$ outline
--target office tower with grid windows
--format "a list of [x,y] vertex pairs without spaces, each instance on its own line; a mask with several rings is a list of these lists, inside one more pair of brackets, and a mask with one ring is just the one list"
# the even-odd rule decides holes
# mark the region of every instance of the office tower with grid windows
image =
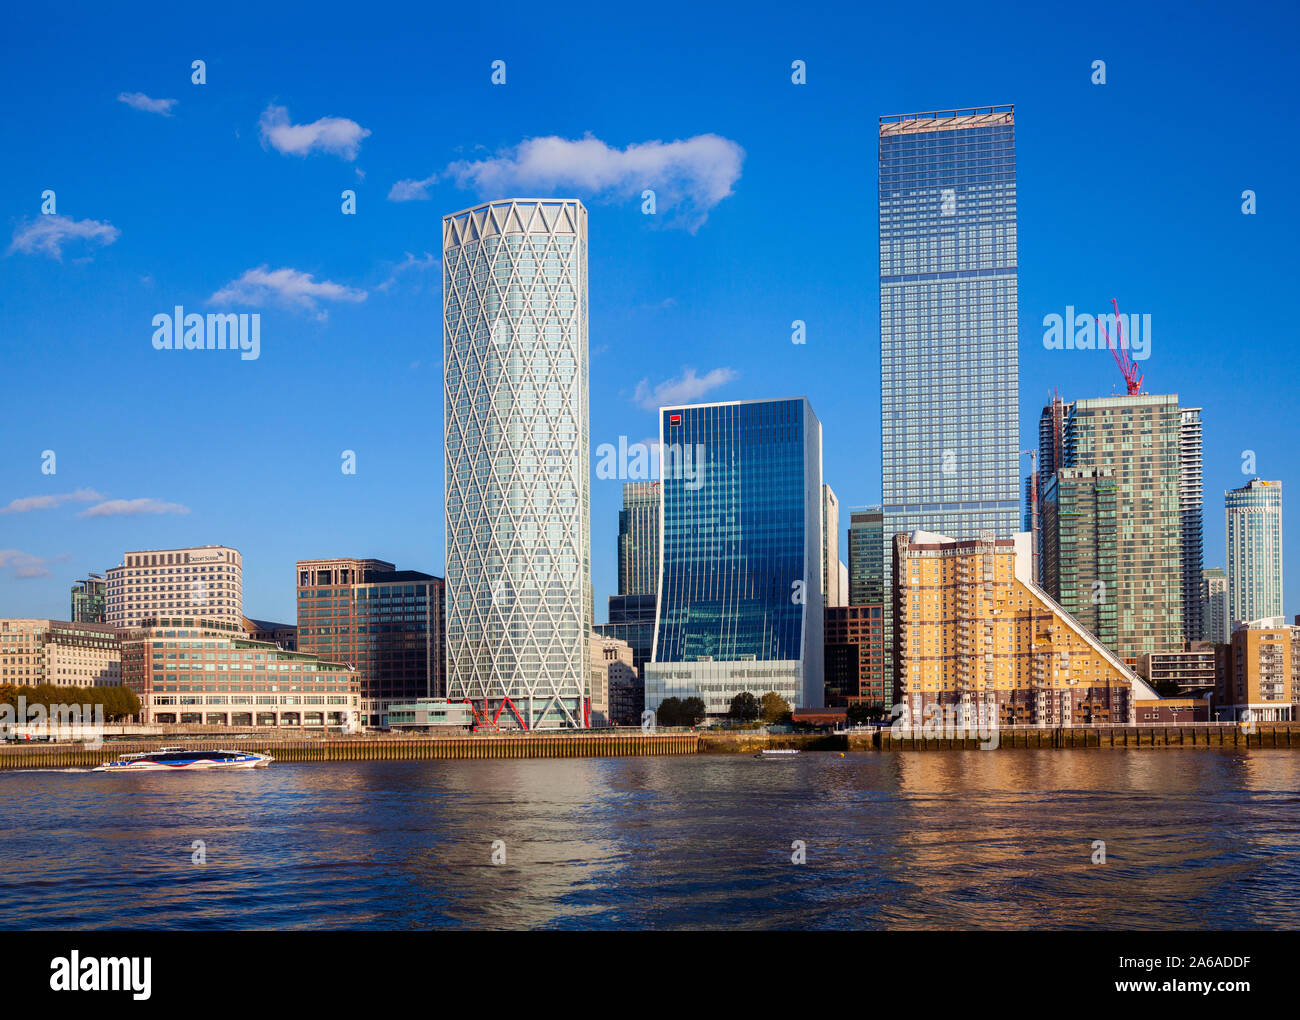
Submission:
[[659,482],[626,482],[623,486],[623,506],[619,513],[618,552],[618,595],[654,595],[657,586],[659,545]]
[[[884,575],[890,577],[894,535],[922,529],[964,539],[987,535],[1008,539],[1018,531],[1020,500],[1018,389],[1018,320],[1017,193],[1014,108],[1009,105],[880,117],[879,126],[879,277],[880,287],[883,543]],[[892,618],[886,613],[886,676],[892,676]]]
[[848,553],[848,606],[882,605],[886,602],[885,593],[883,521],[883,512],[878,506],[850,510],[850,521],[847,533]]
[[392,563],[375,559],[329,558],[297,561],[297,648],[327,661],[344,663],[356,671],[360,686],[362,726],[387,728],[391,723],[389,708],[445,694],[445,592],[443,579],[420,571],[397,570]]
[[1235,630],[1238,624],[1281,617],[1283,613],[1282,486],[1281,481],[1268,481],[1255,478],[1242,487],[1225,492],[1228,611],[1230,629]]
[[502,199],[443,217],[443,335],[445,436],[447,697],[470,701],[485,721],[530,729],[586,726],[591,611],[587,250],[587,210],[573,199]]
[[821,427],[807,399],[801,397],[661,408],[661,447],[663,451],[662,560],[653,662],[646,664],[645,707],[654,711],[666,698],[701,698],[710,716],[725,715],[735,694],[747,691],[758,697],[772,690],[794,707],[821,707],[823,700],[823,656]]
[[177,616],[219,620],[239,624],[242,620],[242,557],[238,551],[229,547],[210,545],[198,547],[126,552],[121,564],[106,571],[105,617],[107,623],[118,628],[137,626],[146,620]]

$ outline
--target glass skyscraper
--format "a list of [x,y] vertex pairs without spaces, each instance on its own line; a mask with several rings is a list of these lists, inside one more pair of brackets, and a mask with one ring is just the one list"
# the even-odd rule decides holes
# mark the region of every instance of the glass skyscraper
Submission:
[[711,715],[725,714],[735,693],[776,691],[793,706],[821,706],[823,645],[821,427],[806,398],[790,398],[661,408],[663,541],[654,661],[646,666],[646,708],[654,709],[666,697],[701,697]]
[[849,581],[848,606],[885,605],[888,601],[885,596],[883,528],[883,515],[879,506],[850,510],[850,523],[848,531]]
[[1225,509],[1229,627],[1234,628],[1240,623],[1283,616],[1282,513],[1282,482],[1255,478],[1239,489],[1225,491]]
[[589,670],[590,597],[587,211],[578,200],[503,199],[449,215],[443,219],[446,535],[447,696],[470,700],[492,720],[531,728],[587,726],[586,686]]
[[619,513],[618,554],[618,595],[655,595],[658,577],[659,530],[659,482],[626,482],[623,486],[623,506]]
[[[1019,497],[1017,189],[1013,106],[997,106],[881,117],[879,124],[879,233],[881,328],[882,499],[885,578],[891,577],[893,535],[918,528],[960,539],[975,538],[985,531],[1002,540],[1019,530]],[[892,675],[892,621],[886,613],[887,676]]]

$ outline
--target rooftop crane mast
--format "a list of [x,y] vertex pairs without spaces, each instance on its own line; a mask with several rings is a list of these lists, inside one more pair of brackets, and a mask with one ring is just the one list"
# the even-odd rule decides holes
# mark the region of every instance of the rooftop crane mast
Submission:
[[1098,316],[1097,321],[1125,381],[1128,395],[1132,396],[1139,395],[1143,376],[1139,374],[1137,364],[1130,358],[1128,347],[1123,334],[1123,322],[1118,311],[1117,299],[1112,299],[1119,344],[1118,348],[1109,336],[1102,318]]

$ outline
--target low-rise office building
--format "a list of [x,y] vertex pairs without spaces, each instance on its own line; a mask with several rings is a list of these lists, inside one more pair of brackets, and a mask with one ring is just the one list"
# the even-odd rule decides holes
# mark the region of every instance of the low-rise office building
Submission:
[[241,622],[245,631],[253,640],[272,643],[281,648],[292,651],[297,650],[297,625],[261,620],[256,620],[243,616]]
[[115,686],[122,683],[121,651],[118,637],[113,628],[104,624],[44,619],[12,618],[0,620],[0,684],[27,686],[46,684],[63,687]]
[[123,681],[140,697],[144,724],[200,724],[205,726],[338,728],[350,732],[360,729],[360,684],[357,672],[346,665],[325,661],[311,654],[286,650],[271,643],[251,640],[240,623],[180,617],[149,620],[121,632]]
[[456,702],[443,698],[421,698],[407,704],[392,704],[388,710],[388,724],[391,729],[404,731],[471,730],[474,725],[474,713],[471,705],[466,702]]
[[[634,718],[628,718],[630,696],[640,685],[639,676],[634,665],[633,650],[627,642],[593,632],[590,636],[590,676],[587,695],[589,707],[589,726],[606,726],[614,724],[629,724],[639,718],[639,710]],[[615,714],[613,701],[616,690],[619,697],[619,712]]]

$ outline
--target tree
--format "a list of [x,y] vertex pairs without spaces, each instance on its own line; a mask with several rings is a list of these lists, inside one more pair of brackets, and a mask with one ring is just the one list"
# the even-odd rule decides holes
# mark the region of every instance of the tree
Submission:
[[673,726],[682,725],[681,717],[682,705],[681,700],[673,696],[662,701],[656,711],[656,724],[666,726]]
[[731,701],[728,716],[735,720],[743,722],[750,722],[758,718],[760,713],[759,703],[752,693],[744,691],[735,695]]
[[681,702],[681,725],[695,726],[705,718],[706,710],[704,702],[699,697],[690,697]]
[[777,692],[770,691],[763,695],[761,702],[761,711],[763,720],[769,724],[774,724],[788,722],[791,716],[791,707]]
[[879,722],[887,718],[888,714],[882,704],[874,703],[855,702],[849,705],[846,710],[847,721],[851,724],[856,725]]

